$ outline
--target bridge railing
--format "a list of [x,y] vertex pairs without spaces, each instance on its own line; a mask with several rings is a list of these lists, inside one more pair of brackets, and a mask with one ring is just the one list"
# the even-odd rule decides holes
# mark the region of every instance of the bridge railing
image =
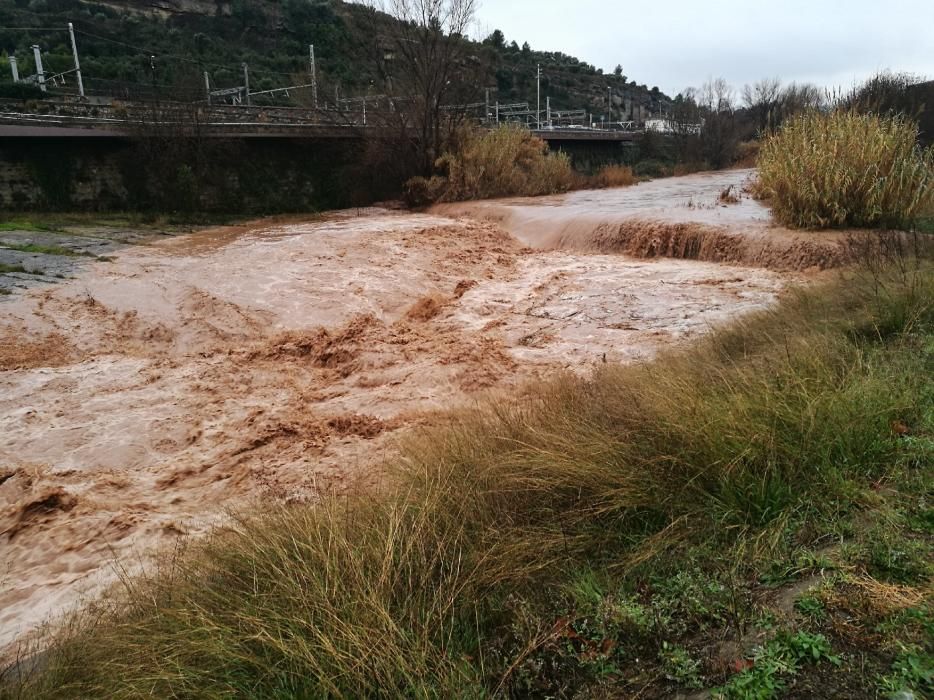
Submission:
[[[364,132],[390,134],[399,121],[400,113],[394,110],[344,111],[296,107],[238,106],[174,103],[124,103],[117,101],[104,104],[92,104],[74,101],[36,101],[25,104],[19,101],[0,100],[0,124],[34,127],[64,127],[72,129],[90,129],[131,134],[157,133],[185,135],[238,136],[261,135],[288,136],[314,135],[336,137],[362,136]],[[597,130],[580,126],[555,124],[550,128],[537,130],[530,124],[535,134],[548,141],[583,140],[628,141],[635,132],[628,130]]]

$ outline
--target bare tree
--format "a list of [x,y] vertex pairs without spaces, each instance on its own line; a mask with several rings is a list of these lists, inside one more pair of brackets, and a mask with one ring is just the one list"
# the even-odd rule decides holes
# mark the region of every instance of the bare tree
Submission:
[[820,88],[812,84],[806,83],[801,84],[791,83],[781,92],[779,114],[776,120],[776,126],[789,117],[804,111],[823,108],[826,103],[826,93]]
[[397,21],[384,22],[374,41],[378,63],[393,105],[391,121],[403,134],[412,133],[418,170],[425,174],[429,173],[465,114],[450,106],[478,100],[479,81],[472,75],[479,72],[478,60],[469,55],[469,45],[465,35],[475,15],[477,0],[371,0],[370,6],[374,11],[388,14]]
[[743,102],[758,131],[763,132],[777,125],[774,123],[782,96],[781,81],[777,78],[767,78],[750,85],[745,85],[742,91]]
[[198,102],[176,102],[154,99],[126,107],[126,129],[130,138],[129,160],[125,175],[135,205],[144,208],[186,211],[195,210],[198,206],[205,174],[210,167],[210,156],[205,123],[208,117],[204,111],[210,108]]
[[735,116],[735,93],[732,87],[722,78],[707,80],[697,93],[696,99],[703,115],[703,127],[701,133],[701,140],[705,158],[715,168],[722,168],[732,163],[738,140]]

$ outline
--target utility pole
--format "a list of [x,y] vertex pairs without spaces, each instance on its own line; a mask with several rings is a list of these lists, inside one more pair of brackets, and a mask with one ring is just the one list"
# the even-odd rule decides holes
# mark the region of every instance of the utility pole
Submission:
[[490,118],[490,90],[487,86],[485,89],[485,105],[484,122],[489,124]]
[[73,24],[69,21],[68,27],[73,54],[74,63],[79,93],[82,98],[85,96],[84,88],[77,49]]
[[211,97],[210,80],[208,71],[204,71],[203,75],[204,77],[205,87],[208,105],[211,105],[212,98]]
[[243,62],[242,65],[244,77],[244,83],[245,101],[247,106],[251,106],[248,66],[247,62]]
[[541,129],[541,123],[540,119],[541,115],[540,102],[540,89],[541,69],[540,64],[537,64],[537,102],[536,119],[537,129]]
[[496,123],[498,127],[500,121],[499,116],[499,103],[497,100],[495,107]]
[[45,76],[42,64],[40,49],[38,45],[32,45],[36,69],[36,78],[41,91],[46,92],[47,90],[45,82]]
[[609,85],[607,88],[608,95],[607,112],[607,118],[608,126],[612,119],[612,109],[611,92],[611,88]]
[[317,109],[318,107],[317,82],[316,77],[316,66],[314,48],[314,44],[309,44],[309,64],[314,108]]
[[9,58],[10,66],[12,73],[13,82],[15,83],[19,82],[19,77],[17,61],[15,56],[10,56]]
[[551,129],[552,127],[551,113],[550,102],[550,96],[546,96],[546,123],[548,128]]

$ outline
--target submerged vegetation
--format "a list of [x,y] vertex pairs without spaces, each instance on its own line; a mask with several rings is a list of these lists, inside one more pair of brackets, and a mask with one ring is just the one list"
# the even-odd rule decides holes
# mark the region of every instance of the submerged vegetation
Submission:
[[903,117],[859,113],[854,110],[838,110],[827,113],[812,111],[793,118],[762,144],[758,160],[759,174],[759,194],[770,201],[773,215],[784,224],[800,228],[865,227],[909,228],[934,209],[934,147],[923,150],[917,144],[917,124]]
[[850,272],[823,286],[788,294],[777,307],[712,334],[695,347],[634,366],[600,365],[588,379],[567,375],[530,388],[519,398],[466,411],[410,439],[389,469],[385,489],[245,517],[166,560],[159,572],[137,579],[67,622],[32,672],[27,662],[7,672],[2,693],[11,697],[285,697],[441,697],[615,695],[668,696],[677,689],[710,688],[725,698],[770,698],[792,687],[802,696],[872,697],[899,689],[930,690],[932,612],[925,596],[932,577],[931,482],[934,445],[934,275],[929,265],[902,264],[875,274]]

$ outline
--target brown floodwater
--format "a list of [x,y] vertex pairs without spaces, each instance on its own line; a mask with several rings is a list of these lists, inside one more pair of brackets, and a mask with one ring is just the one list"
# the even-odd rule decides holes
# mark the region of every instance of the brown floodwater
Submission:
[[403,431],[436,420],[439,412],[565,369],[585,374],[599,361],[638,361],[773,302],[788,284],[805,279],[801,274],[754,265],[680,259],[654,254],[646,260],[562,241],[553,234],[583,219],[603,224],[638,209],[641,222],[653,211],[691,224],[742,220],[768,227],[767,212],[749,199],[722,211],[695,206],[747,176],[737,172],[618,190],[576,193],[562,197],[477,203],[424,215],[373,209],[206,231],[123,251],[115,261],[90,264],[77,278],[0,302],[0,646],[8,650],[42,622],[111,584],[121,569],[135,570],[154,550],[208,530],[226,511],[258,500],[313,502],[322,492],[376,484]]
[[767,205],[755,199],[749,191],[756,171],[739,169],[649,181],[630,187],[579,191],[549,197],[517,198],[439,205],[433,208],[434,213],[489,221],[499,225],[522,242],[537,249],[628,254],[640,258],[671,257],[760,266],[782,270],[824,269],[839,266],[845,257],[846,232],[822,232],[792,231],[773,223]]

